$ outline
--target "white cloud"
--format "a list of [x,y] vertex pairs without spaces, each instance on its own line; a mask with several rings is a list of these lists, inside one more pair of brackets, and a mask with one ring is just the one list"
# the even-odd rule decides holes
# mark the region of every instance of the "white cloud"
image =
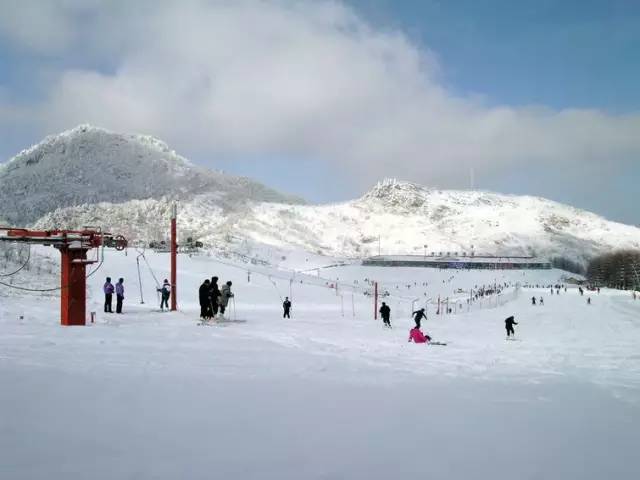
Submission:
[[[78,32],[97,55],[108,55],[116,64],[114,74],[77,70],[63,71],[36,115],[51,133],[86,121],[119,131],[131,130],[157,134],[180,150],[207,152],[211,155],[275,155],[310,158],[330,163],[361,180],[358,186],[368,185],[383,176],[395,176],[428,183],[455,184],[455,178],[471,164],[479,169],[512,168],[532,161],[565,165],[575,162],[598,163],[640,154],[640,115],[615,116],[592,110],[556,111],[541,107],[519,108],[487,106],[475,98],[456,97],[442,84],[434,54],[411,43],[402,33],[371,27],[343,4],[332,2],[237,1],[134,3],[105,3],[99,11],[83,6],[83,15],[94,23],[78,27],[78,9],[68,8],[53,15],[57,29],[46,23],[56,49],[65,48],[67,55],[74,53],[66,32]],[[17,38],[41,50],[47,43],[38,35]]]
[[0,38],[4,38],[26,51],[31,51],[41,55],[55,55],[70,47],[82,29],[83,16],[97,7],[100,0],[0,0]]

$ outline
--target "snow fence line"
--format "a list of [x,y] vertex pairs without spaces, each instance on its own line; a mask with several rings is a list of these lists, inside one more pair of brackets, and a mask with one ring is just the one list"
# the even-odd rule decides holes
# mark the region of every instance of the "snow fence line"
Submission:
[[[435,307],[436,312],[439,306],[440,311],[440,315],[446,315],[466,313],[474,311],[478,311],[498,308],[518,299],[520,295],[521,287],[518,285],[514,287],[509,287],[498,294],[480,297],[476,301],[466,296],[450,297],[443,299],[441,298],[438,306],[438,299],[432,299],[429,303]],[[449,308],[450,312],[447,311]]]

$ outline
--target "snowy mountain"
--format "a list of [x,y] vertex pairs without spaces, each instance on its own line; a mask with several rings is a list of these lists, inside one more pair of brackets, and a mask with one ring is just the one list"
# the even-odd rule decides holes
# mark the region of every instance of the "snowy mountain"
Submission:
[[236,227],[258,241],[275,245],[289,243],[325,253],[359,256],[377,254],[379,247],[382,254],[424,254],[426,244],[426,253],[469,252],[474,251],[478,254],[515,255],[564,256],[582,261],[597,252],[620,247],[640,248],[640,228],[608,221],[598,215],[541,198],[495,194],[490,192],[433,190],[412,183],[384,180],[359,199],[335,205],[307,206],[293,206],[262,203],[254,207],[253,215],[244,216]]
[[87,125],[82,125],[61,134],[48,137],[40,143],[20,153],[0,167],[0,218],[8,223],[18,225],[30,224],[52,210],[102,202],[121,203],[134,200],[168,197],[187,201],[195,195],[205,193],[211,194],[222,208],[231,208],[245,200],[289,202],[301,203],[300,199],[283,195],[256,182],[195,166],[172,150],[163,142],[153,137],[141,135],[120,134]]
[[[324,255],[358,257],[377,254],[379,246],[382,254],[423,254],[426,246],[427,253],[476,251],[476,254],[562,256],[583,262],[596,253],[620,247],[640,248],[640,229],[609,221],[597,215],[541,198],[505,195],[486,192],[433,190],[411,183],[385,180],[357,200],[329,205],[301,205],[266,202],[245,202],[241,209],[226,212],[218,206],[216,198],[206,194],[194,196],[191,200],[180,204],[179,227],[183,235],[196,237],[217,248],[237,251],[251,244],[264,244],[283,249],[299,248]],[[132,201],[118,205],[106,203],[57,210],[43,217],[37,224],[43,228],[57,225],[80,226],[86,224],[97,224],[129,236],[146,240],[165,238],[170,202],[160,199],[156,200]]]
[[50,138],[21,153],[0,168],[0,218],[11,224],[23,225],[34,224],[40,228],[98,226],[137,239],[148,241],[166,239],[170,204],[179,201],[179,226],[181,237],[197,238],[216,248],[238,252],[262,245],[287,250],[294,248],[337,257],[359,257],[376,254],[407,254],[472,252],[477,254],[559,256],[584,261],[593,254],[615,248],[640,248],[640,228],[608,221],[592,213],[537,197],[505,195],[478,191],[453,191],[429,189],[413,183],[385,180],[357,200],[327,205],[305,205],[302,200],[281,194],[253,181],[198,167],[169,149],[162,141],[147,136],[118,134],[94,127],[82,126]]

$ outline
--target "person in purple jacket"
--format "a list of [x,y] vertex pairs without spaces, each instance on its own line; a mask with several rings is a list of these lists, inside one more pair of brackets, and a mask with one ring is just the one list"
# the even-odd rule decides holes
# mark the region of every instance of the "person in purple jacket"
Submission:
[[120,277],[115,287],[116,299],[116,313],[121,315],[122,311],[122,306],[124,298],[124,287],[123,283],[124,279]]
[[104,313],[112,313],[112,298],[114,291],[114,287],[111,282],[111,278],[107,276],[103,289],[105,296]]

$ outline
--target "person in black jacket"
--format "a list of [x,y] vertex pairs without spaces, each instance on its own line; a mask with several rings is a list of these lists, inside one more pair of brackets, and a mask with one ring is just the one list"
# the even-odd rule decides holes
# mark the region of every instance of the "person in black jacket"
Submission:
[[505,319],[505,326],[507,333],[507,338],[511,335],[515,335],[515,332],[513,326],[519,324],[514,320],[514,316],[511,316]]
[[291,302],[288,297],[286,297],[283,303],[283,310],[284,308],[283,318],[290,318],[290,311],[292,303]]
[[208,279],[205,279],[203,283],[199,288],[199,302],[201,310],[200,317],[203,319],[207,319],[211,318],[210,311],[210,301],[209,297],[210,293],[210,283]]
[[420,329],[421,327],[421,321],[424,317],[425,321],[427,317],[426,316],[424,307],[412,313],[414,320],[416,324],[416,328]]
[[214,275],[211,279],[209,295],[209,308],[211,312],[211,318],[218,314],[218,298],[220,295],[220,291],[218,285],[218,277]]
[[384,302],[382,302],[382,305],[379,311],[383,320],[383,324],[388,327],[391,328],[390,319],[390,307]]

